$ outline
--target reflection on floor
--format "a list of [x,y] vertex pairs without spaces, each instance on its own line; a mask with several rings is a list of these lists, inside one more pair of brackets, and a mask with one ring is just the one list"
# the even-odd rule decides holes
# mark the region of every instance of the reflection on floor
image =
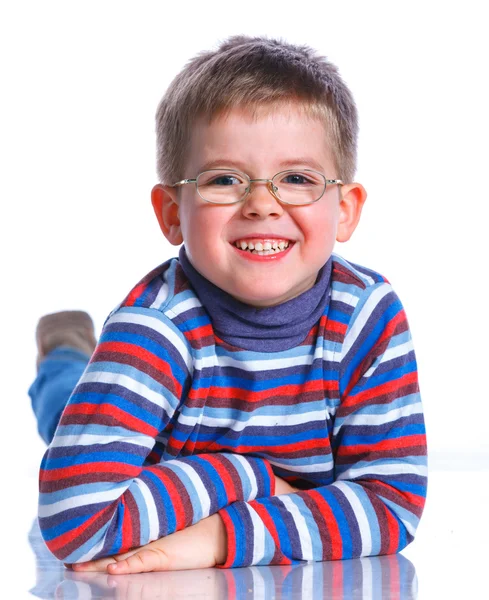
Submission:
[[417,598],[417,580],[413,564],[402,555],[363,558],[354,560],[304,564],[290,566],[254,567],[235,569],[206,569],[202,570],[115,576],[99,573],[75,573],[64,568],[63,564],[53,557],[42,541],[37,523],[35,520],[29,535],[30,545],[36,556],[36,585],[29,592],[38,598],[89,599],[113,598],[124,599],[179,599],[188,598],[241,600],[317,599],[352,600],[363,598],[392,600],[396,599],[405,600]]

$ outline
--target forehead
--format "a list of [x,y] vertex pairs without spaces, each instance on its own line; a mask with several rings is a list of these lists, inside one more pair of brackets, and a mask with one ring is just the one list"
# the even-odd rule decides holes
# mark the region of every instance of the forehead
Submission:
[[286,163],[290,166],[297,159],[308,159],[330,175],[334,164],[324,120],[307,113],[302,107],[293,104],[284,106],[263,107],[258,109],[235,108],[215,115],[212,119],[198,118],[193,126],[189,142],[187,166],[189,170],[196,171],[215,166],[231,166],[235,164],[243,169],[279,169]]

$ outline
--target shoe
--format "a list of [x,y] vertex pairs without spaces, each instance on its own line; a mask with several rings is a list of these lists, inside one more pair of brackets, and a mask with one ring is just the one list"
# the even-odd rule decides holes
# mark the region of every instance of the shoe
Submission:
[[89,314],[83,311],[62,311],[43,316],[39,321],[36,330],[36,338],[38,353],[36,364],[38,368],[40,363],[46,356],[51,351],[60,346],[65,346],[79,350],[90,356],[92,355],[96,345],[96,341],[93,322]]

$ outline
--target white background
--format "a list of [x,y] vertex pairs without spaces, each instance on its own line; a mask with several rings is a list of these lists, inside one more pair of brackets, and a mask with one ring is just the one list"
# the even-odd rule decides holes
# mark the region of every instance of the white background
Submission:
[[[43,451],[26,392],[35,372],[34,328],[41,314],[64,309],[85,309],[94,317],[98,334],[105,317],[142,275],[178,252],[160,234],[150,203],[149,192],[156,181],[154,119],[156,107],[169,82],[189,58],[232,34],[263,34],[314,47],[338,65],[357,102],[360,118],[359,163],[357,177],[369,193],[360,224],[351,241],[334,249],[344,257],[383,273],[393,285],[406,309],[416,348],[432,460],[471,470],[475,464],[489,464],[489,395],[486,381],[488,337],[487,263],[488,211],[488,46],[484,2],[392,1],[229,2],[21,1],[0,3],[1,108],[0,113],[1,372],[3,413],[0,423],[1,467],[6,477],[34,476]],[[34,517],[36,495],[23,500]]]

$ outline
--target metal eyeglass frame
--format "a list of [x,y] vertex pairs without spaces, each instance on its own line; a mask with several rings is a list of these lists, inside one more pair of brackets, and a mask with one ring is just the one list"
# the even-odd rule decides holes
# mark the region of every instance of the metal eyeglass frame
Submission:
[[[310,169],[293,170],[291,169],[282,171],[277,173],[270,179],[251,179],[247,174],[237,170],[231,169],[208,169],[198,174],[196,178],[184,179],[173,184],[172,187],[195,183],[199,197],[206,202],[218,205],[225,205],[236,204],[244,200],[251,192],[251,184],[257,182],[268,183],[267,187],[272,196],[280,202],[289,205],[299,206],[311,204],[320,200],[324,194],[328,185],[336,184],[343,185],[343,181],[339,179],[328,179],[320,172]],[[243,197],[238,200],[230,202],[213,202],[203,197],[200,192],[197,183],[199,177],[205,173],[219,171],[227,173],[235,173],[244,176],[249,182]],[[294,174],[299,172],[310,172],[318,174],[323,178],[325,183],[323,191],[317,199],[310,202],[298,203],[286,202],[277,195],[278,188],[274,183],[275,178],[286,173]]]

